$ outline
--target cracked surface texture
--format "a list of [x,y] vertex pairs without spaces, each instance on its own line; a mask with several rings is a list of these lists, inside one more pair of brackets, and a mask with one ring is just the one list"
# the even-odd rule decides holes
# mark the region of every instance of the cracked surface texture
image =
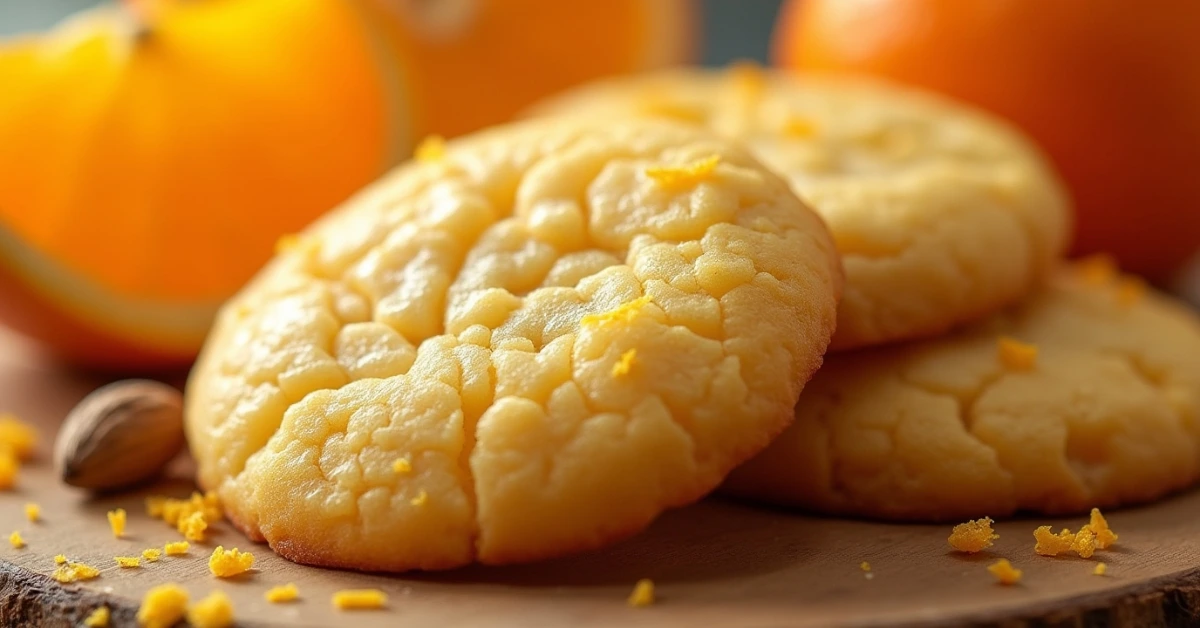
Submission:
[[407,164],[283,245],[281,254],[224,308],[188,384],[187,427],[202,486],[218,490],[233,522],[289,559],[317,565],[390,571],[525,561],[590,549],[639,531],[663,510],[696,500],[717,486],[730,469],[759,451],[789,423],[800,389],[819,365],[833,329],[842,273],[829,232],[780,179],[742,150],[693,127],[652,120],[606,125],[537,121],[489,131],[447,145],[444,154]]
[[947,100],[882,83],[858,79],[811,76],[803,79],[740,66],[729,70],[681,70],[604,81],[577,89],[538,106],[533,115],[597,117],[640,115],[667,117],[707,126],[749,145],[759,158],[790,180],[795,190],[826,220],[844,260],[847,283],[832,348],[847,349],[940,334],[953,326],[982,317],[1018,300],[1036,285],[1065,250],[1069,234],[1069,202],[1058,179],[1032,145],[1001,122]]
[[[1200,321],[1193,312],[1163,296],[1130,290],[1130,279],[1088,279],[1086,274],[1064,270],[1025,304],[943,339],[831,357],[805,390],[796,409],[796,422],[762,454],[732,474],[723,490],[775,503],[824,512],[890,519],[939,521],[1011,515],[1019,511],[1065,514],[1148,501],[1191,484],[1200,472]],[[1037,345],[1036,363],[1030,371],[1005,367],[997,352],[1000,335]]]

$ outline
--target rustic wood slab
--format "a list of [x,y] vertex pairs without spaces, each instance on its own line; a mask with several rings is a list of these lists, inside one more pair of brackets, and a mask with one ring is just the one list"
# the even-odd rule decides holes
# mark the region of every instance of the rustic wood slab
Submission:
[[[1200,493],[1192,492],[1153,506],[1110,513],[1109,520],[1120,535],[1120,545],[1091,559],[1038,557],[1032,553],[1032,529],[1042,523],[1078,527],[1085,519],[1005,521],[993,552],[968,558],[952,554],[946,544],[947,526],[891,525],[819,518],[766,510],[714,499],[664,516],[647,533],[603,552],[541,564],[502,568],[474,567],[447,573],[394,577],[316,569],[288,563],[224,525],[187,557],[166,558],[138,569],[118,569],[112,558],[180,539],[177,532],[145,515],[142,500],[151,492],[184,496],[190,491],[186,465],[175,471],[183,476],[134,493],[95,498],[56,483],[47,458],[56,425],[67,410],[99,381],[58,370],[31,350],[0,331],[0,411],[12,411],[39,426],[45,437],[40,460],[24,469],[17,490],[0,494],[0,533],[20,530],[29,544],[22,550],[0,545],[0,624],[7,626],[75,626],[99,603],[114,607],[114,626],[132,626],[138,601],[149,587],[169,580],[182,584],[196,599],[218,588],[232,596],[241,625],[260,626],[600,626],[860,626],[901,625],[1108,626],[1193,625],[1200,622]],[[227,582],[210,576],[206,558],[216,544],[253,550],[258,568],[249,576]],[[377,587],[390,594],[389,608],[381,611],[334,611],[329,600],[335,589]],[[62,586],[47,578],[59,553],[101,568],[102,576],[83,585]],[[1007,557],[1026,574],[1020,586],[997,586],[984,567],[998,557]],[[629,609],[624,600],[639,578],[655,580],[660,601],[651,608]],[[287,605],[268,605],[261,596],[268,587],[288,582],[297,583],[303,599]],[[104,512],[120,505],[131,515],[126,539],[112,538]],[[22,507],[28,500],[41,504],[44,521],[34,524],[25,520]],[[1096,559],[1108,563],[1108,576],[1091,575]],[[871,563],[870,579],[858,567],[863,560]]]

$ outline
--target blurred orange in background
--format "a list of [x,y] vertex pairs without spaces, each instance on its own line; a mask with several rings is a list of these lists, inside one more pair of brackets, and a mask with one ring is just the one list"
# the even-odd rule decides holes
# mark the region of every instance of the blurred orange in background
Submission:
[[132,0],[79,13],[46,34],[13,39],[0,46],[0,247],[0,320],[40,341],[71,361],[105,368],[126,369],[187,364],[197,352],[217,308],[269,258],[277,237],[302,227],[409,155],[415,140],[428,133],[452,135],[502,121],[541,96],[590,78],[684,61],[691,55],[692,9],[689,0],[607,0],[601,4],[535,0]]
[[1114,0],[790,0],[781,15],[774,41],[774,59],[782,65],[808,71],[851,71],[879,75],[944,92],[989,109],[1019,124],[1047,150],[1071,187],[1078,210],[1076,253],[1112,252],[1126,268],[1160,280],[1169,277],[1200,245],[1200,140],[1200,1],[1168,0],[1144,4]]

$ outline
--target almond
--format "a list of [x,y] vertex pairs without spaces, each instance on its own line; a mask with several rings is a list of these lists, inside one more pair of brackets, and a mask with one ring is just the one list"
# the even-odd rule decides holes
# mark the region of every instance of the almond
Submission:
[[115,490],[155,477],[185,446],[181,392],[167,384],[148,380],[126,380],[113,383],[98,389],[82,400],[68,415],[58,434],[54,454],[55,467],[63,482],[69,485],[95,490]]

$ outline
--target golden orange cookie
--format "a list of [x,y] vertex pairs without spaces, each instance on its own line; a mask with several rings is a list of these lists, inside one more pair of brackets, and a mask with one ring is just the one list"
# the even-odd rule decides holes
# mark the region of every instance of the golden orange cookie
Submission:
[[659,121],[604,123],[532,121],[420,149],[419,157],[286,243],[281,254],[223,310],[188,384],[187,427],[202,486],[218,490],[230,517],[239,527],[294,561],[327,566],[390,571],[534,560],[598,547],[642,529],[664,509],[692,502],[717,486],[731,468],[758,452],[789,423],[800,389],[817,367],[832,334],[842,272],[828,231],[779,178],[738,147],[692,127]]
[[891,519],[943,521],[1011,515],[1019,511],[1064,514],[1148,501],[1192,484],[1200,474],[1200,322],[1194,312],[1164,296],[1146,291],[1137,280],[1120,277],[1091,262],[1059,273],[1046,287],[1016,308],[946,338],[832,357],[806,388],[796,409],[796,422],[762,454],[733,473],[724,489],[732,493],[810,510]]
[[1060,182],[1036,149],[1008,125],[958,103],[886,83],[845,77],[796,76],[737,65],[729,70],[679,70],[603,81],[568,92],[533,109],[532,115],[601,118],[640,116],[666,117],[703,125],[746,143],[765,163],[788,178],[797,192],[827,221],[844,261],[847,282],[833,347],[847,349],[939,334],[961,323],[977,319],[1020,299],[1048,270],[1068,246],[1070,207]]

